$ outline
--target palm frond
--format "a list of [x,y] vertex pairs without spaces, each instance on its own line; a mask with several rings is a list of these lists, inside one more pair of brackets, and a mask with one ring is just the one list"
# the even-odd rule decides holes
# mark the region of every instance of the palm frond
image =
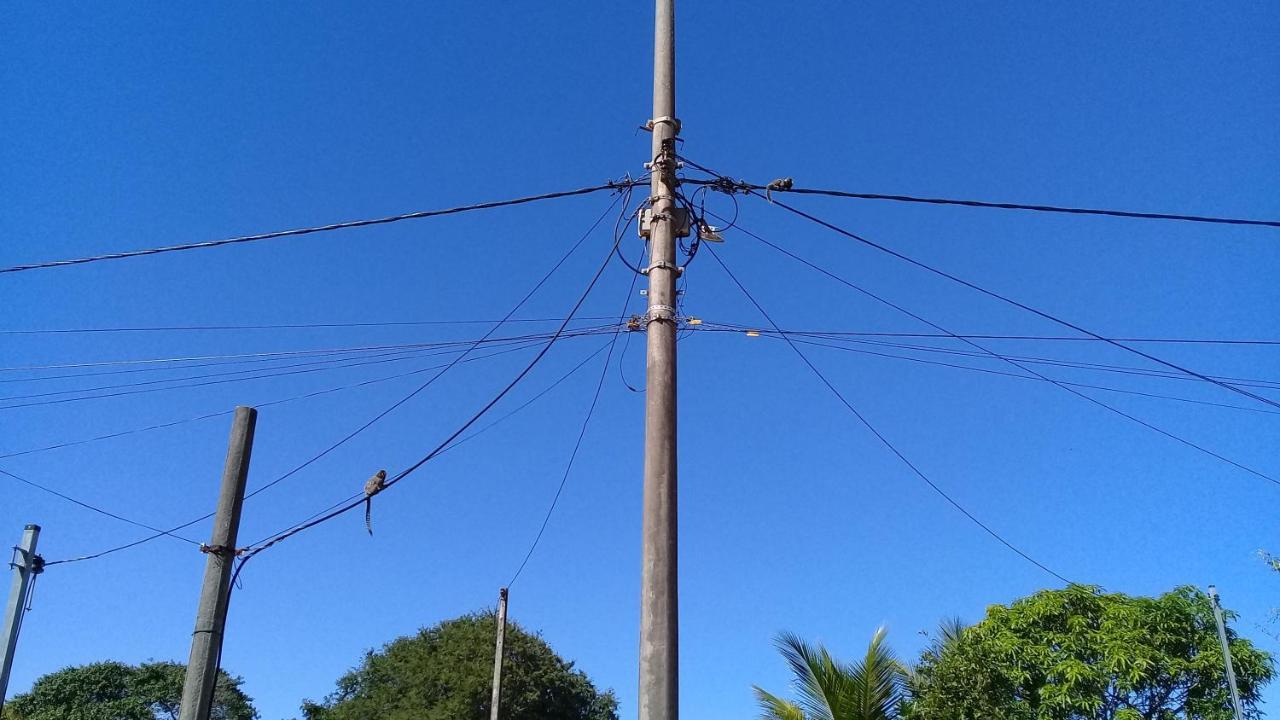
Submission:
[[752,686],[762,711],[761,720],[808,720],[802,708],[788,701],[778,697],[764,690],[758,686]]

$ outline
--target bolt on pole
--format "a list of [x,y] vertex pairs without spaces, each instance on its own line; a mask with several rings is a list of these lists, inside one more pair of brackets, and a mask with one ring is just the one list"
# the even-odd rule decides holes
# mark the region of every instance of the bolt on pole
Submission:
[[1208,594],[1211,600],[1218,634],[1222,650],[1235,720],[1243,720],[1243,714],[1226,630],[1223,612],[1216,586],[1210,585],[1208,589]]
[[674,0],[655,0],[653,115],[648,124],[652,134],[651,193],[647,215],[651,262],[647,270],[648,283],[645,432],[638,710],[640,720],[675,720],[678,716],[678,636],[676,382],[676,282],[680,271],[676,264],[676,235],[680,230],[683,210],[676,205],[676,160],[674,143],[679,124],[675,112]]
[[211,711],[229,599],[229,583],[235,559],[236,543],[249,466],[257,414],[255,408],[236,407],[210,543],[201,548],[208,556],[192,641],[190,658],[186,671],[180,708],[180,720],[209,720]]
[[14,572],[11,590],[0,630],[0,646],[4,654],[0,661],[0,710],[3,707],[23,617],[27,607],[34,577],[42,571],[44,561],[35,552],[41,528],[37,525],[29,524],[25,526],[21,544],[13,548],[14,556],[10,566]]

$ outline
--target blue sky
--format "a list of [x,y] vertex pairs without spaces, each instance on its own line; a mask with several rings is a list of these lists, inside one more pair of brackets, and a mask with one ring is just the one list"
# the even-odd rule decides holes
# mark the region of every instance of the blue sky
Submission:
[[[3,265],[192,241],[573,188],[640,171],[648,151],[652,15],[648,3],[567,3],[10,7],[0,28],[0,259]],[[681,3],[678,12],[678,108],[689,158],[755,182],[792,175],[799,186],[1264,218],[1280,217],[1275,168],[1280,167],[1280,12],[1266,3],[768,3]],[[770,638],[785,629],[855,654],[882,622],[900,653],[912,656],[941,617],[981,618],[983,611],[1057,582],[988,538],[890,456],[778,341],[704,332],[680,344],[682,710],[688,718],[752,717],[751,683],[782,690],[787,678]],[[1044,384],[810,347],[810,356],[869,419],[957,500],[1033,556],[1072,579],[1144,595],[1216,581],[1242,632],[1272,651],[1280,648],[1260,631],[1280,587],[1254,553],[1275,546],[1275,487]],[[537,403],[378,498],[371,539],[354,513],[261,554],[236,590],[224,658],[269,720],[294,717],[302,698],[320,699],[365,650],[451,616],[491,605],[528,547],[562,472],[600,368],[595,361]],[[600,195],[506,210],[4,277],[4,329],[499,318],[611,202]],[[1107,335],[1280,338],[1280,242],[1272,230],[804,198],[793,203],[906,253]],[[642,401],[611,371],[578,463],[540,547],[512,592],[511,615],[620,696],[624,718],[635,714]],[[20,693],[40,674],[84,661],[185,659],[204,557],[185,544],[159,541],[97,561],[53,567],[40,580],[9,690]],[[214,501],[229,423],[225,417],[0,461],[0,467],[147,523],[170,525],[204,513]],[[461,368],[346,446],[246,505],[242,539],[255,539],[356,491],[376,468],[401,469],[433,447],[524,365],[529,354],[514,353]],[[0,454],[256,404],[389,374],[410,362],[0,411]],[[1062,329],[878,254],[757,200],[742,199],[741,224],[954,331],[1059,335]],[[486,327],[435,327],[1,336],[2,367],[421,342],[477,337]],[[916,331],[925,329],[731,231],[718,252],[784,328]],[[260,485],[308,458],[411,390],[411,378],[262,409],[249,484]],[[1092,391],[1100,399],[1274,476],[1280,416]],[[41,523],[45,558],[76,556],[140,537],[137,529],[0,478],[0,528],[16,541],[25,522]],[[710,258],[698,258],[686,275],[685,311],[712,321],[764,324]],[[1276,380],[1280,349],[1159,345],[1162,357],[1219,375]],[[562,316],[610,246],[605,231],[595,234],[523,311],[526,317]],[[1239,405],[1251,401],[1196,383],[1051,367],[1053,377]],[[547,386],[604,341],[588,337],[558,345],[499,412]],[[1002,351],[1148,368],[1139,358],[1093,344],[1004,343]],[[615,263],[582,312],[616,314],[631,277]],[[5,383],[4,397],[97,384],[84,380]],[[630,379],[643,377],[639,336],[622,360]]]

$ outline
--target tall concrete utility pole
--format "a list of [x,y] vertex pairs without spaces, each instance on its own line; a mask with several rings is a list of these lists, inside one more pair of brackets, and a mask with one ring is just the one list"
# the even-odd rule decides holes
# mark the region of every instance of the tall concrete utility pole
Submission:
[[676,720],[678,716],[678,584],[677,561],[677,431],[676,284],[679,272],[676,262],[676,233],[687,232],[687,218],[675,201],[677,164],[674,144],[680,126],[675,114],[674,0],[656,0],[653,97],[653,115],[648,124],[652,134],[651,195],[641,228],[647,227],[651,262],[648,268],[647,352],[642,551],[642,587],[640,627],[638,712],[640,720]]
[[25,526],[21,544],[14,548],[14,557],[10,565],[14,571],[13,581],[0,632],[0,645],[3,649],[2,665],[0,663],[0,708],[3,708],[19,633],[35,576],[42,571],[43,560],[35,553],[41,527],[37,525],[29,524]]
[[1207,590],[1212,603],[1219,638],[1222,649],[1235,720],[1243,720],[1243,716],[1240,699],[1226,632],[1224,618],[1219,596],[1215,586],[1210,585]]
[[236,408],[214,521],[210,544],[202,547],[208,556],[180,707],[180,720],[209,720],[211,711],[229,599],[229,583],[234,564],[237,537],[249,466],[257,414],[256,409],[241,406]]
[[507,622],[508,588],[501,588],[496,619],[497,623],[491,705],[490,720],[499,720],[500,712],[502,673],[504,660],[504,647]]

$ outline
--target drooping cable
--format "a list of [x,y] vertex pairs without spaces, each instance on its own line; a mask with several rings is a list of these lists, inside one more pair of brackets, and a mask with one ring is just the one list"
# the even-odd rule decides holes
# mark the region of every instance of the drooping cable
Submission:
[[[923,481],[936,493],[982,530],[1010,550],[1041,570],[1069,585],[1074,584],[1066,578],[1009,541],[962,505],[933,481],[914,463],[909,459],[854,406],[826,377],[799,347],[786,336],[781,335],[791,348],[830,392],[888,449],[919,478]],[[714,250],[708,247],[713,258],[765,319],[776,331],[781,329],[763,307],[737,278]]]

